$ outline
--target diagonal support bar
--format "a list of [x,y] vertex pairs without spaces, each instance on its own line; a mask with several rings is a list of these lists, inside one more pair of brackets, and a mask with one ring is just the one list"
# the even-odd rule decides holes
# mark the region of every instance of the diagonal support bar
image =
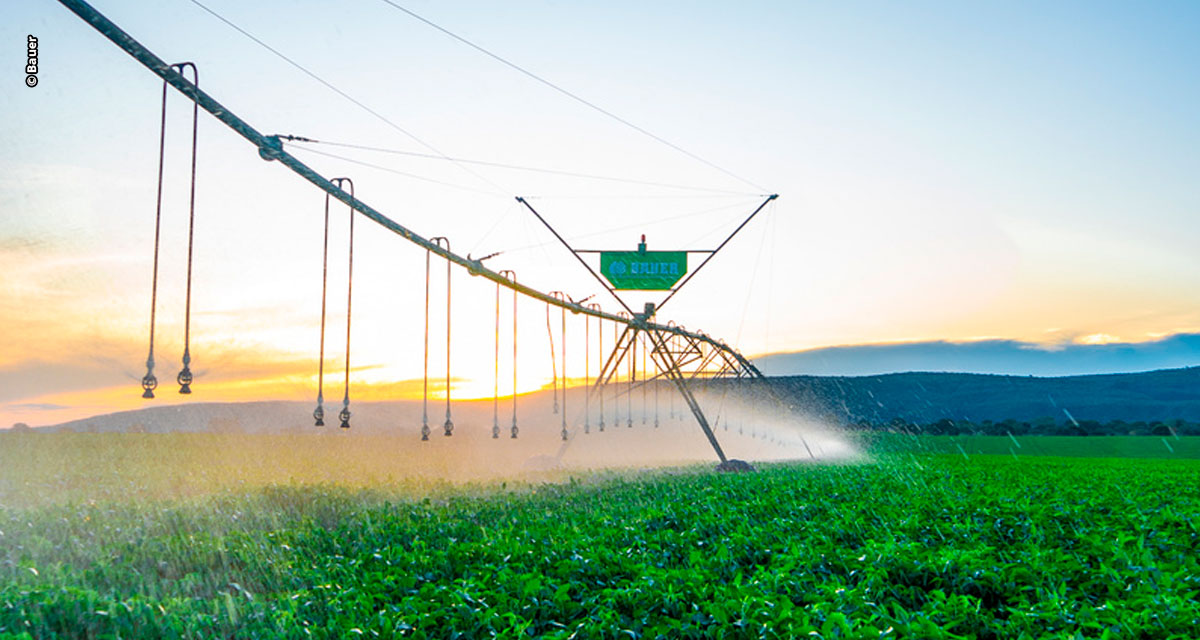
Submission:
[[659,310],[710,261],[761,211],[765,208],[767,204],[778,198],[778,194],[772,194],[765,199],[749,216],[706,257],[696,269],[692,271],[679,283],[673,288],[670,294],[657,305]]
[[672,381],[697,420],[700,427],[722,463],[727,462],[727,458],[717,439],[702,410],[691,391],[685,378],[680,370],[676,361],[667,348],[660,334],[656,331],[648,331],[647,334],[655,345],[651,353],[668,377]]
[[601,285],[607,291],[611,294],[614,299],[631,315],[635,313],[616,292],[615,290],[580,257],[578,253],[523,197],[518,196],[516,200],[526,207],[568,250]]

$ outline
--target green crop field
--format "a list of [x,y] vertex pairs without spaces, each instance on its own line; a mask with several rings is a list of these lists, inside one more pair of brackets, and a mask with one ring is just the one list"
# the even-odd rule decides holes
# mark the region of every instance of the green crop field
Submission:
[[1018,459],[1028,456],[1047,456],[1104,458],[1200,459],[1200,437],[1116,436],[1027,436],[1017,437],[995,436],[917,436],[898,434],[864,433],[855,438],[862,447],[875,452],[966,455],[1002,455]]
[[1178,440],[1174,453],[1153,437],[1142,444],[1163,449],[1157,458],[1067,457],[1021,454],[1031,450],[1078,454],[1093,439],[1023,440],[1017,454],[981,455],[985,441],[930,439],[918,443],[876,442],[874,454],[852,462],[777,464],[743,475],[715,474],[707,466],[636,472],[578,472],[448,483],[401,467],[374,444],[318,446],[303,440],[286,449],[278,438],[47,434],[3,434],[0,445],[0,638],[391,638],[759,638],[1195,638],[1200,636],[1200,461],[1185,459],[1190,442]]

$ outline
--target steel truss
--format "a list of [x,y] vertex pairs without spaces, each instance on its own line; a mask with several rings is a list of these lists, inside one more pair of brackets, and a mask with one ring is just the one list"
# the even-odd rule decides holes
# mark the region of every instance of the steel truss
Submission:
[[620,363],[628,357],[635,363],[638,333],[645,333],[652,345],[651,354],[659,373],[637,385],[631,377],[626,394],[664,376],[672,382],[685,401],[724,467],[728,460],[689,385],[690,380],[732,377],[738,379],[766,379],[750,361],[721,341],[715,341],[702,332],[688,332],[669,324],[665,326],[651,322],[655,314],[755,217],[769,203],[779,197],[773,194],[765,199],[716,249],[691,252],[708,254],[704,261],[680,283],[671,289],[666,297],[657,304],[647,302],[642,313],[635,312],[579,254],[595,252],[575,250],[525,198],[517,198],[577,259],[584,267],[629,313],[629,319],[603,366],[594,386],[588,391],[589,395],[603,392],[603,388],[618,372]]

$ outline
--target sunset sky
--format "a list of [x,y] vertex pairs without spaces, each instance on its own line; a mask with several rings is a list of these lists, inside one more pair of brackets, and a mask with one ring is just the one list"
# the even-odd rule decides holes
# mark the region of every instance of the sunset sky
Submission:
[[[399,4],[721,168],[717,170],[560,94],[378,0],[202,2],[392,123],[385,122],[277,57],[189,0],[95,0],[94,6],[166,61],[196,61],[201,87],[260,130],[356,145],[627,179],[597,180],[318,144],[288,147],[325,176],[350,176],[361,199],[423,236],[447,236],[456,252],[481,256],[532,286],[584,298],[599,287],[513,197],[524,196],[579,248],[633,249],[644,232],[652,249],[712,248],[771,192],[781,195],[659,316],[723,339],[749,355],[858,344],[1003,339],[1047,345],[1145,341],[1200,329],[1200,3],[1124,3],[482,2],[403,1]],[[0,27],[8,71],[0,79],[0,425],[51,423],[138,406],[147,345],[161,81],[55,1],[6,5]],[[323,194],[203,113],[200,120],[192,352],[197,380],[189,402],[315,398],[320,310]],[[361,218],[356,224],[352,369],[355,399],[415,397],[421,382],[425,252]],[[160,403],[180,402],[172,383],[182,350],[190,105],[172,89],[169,108],[156,356]],[[455,270],[452,369],[459,398],[491,395],[494,286]],[[347,210],[333,207],[325,397],[340,398],[344,349]],[[525,300],[519,305],[520,391],[536,390],[551,380],[544,305]],[[434,261],[431,376],[444,377],[445,263]],[[568,375],[583,378],[583,319],[568,318]],[[501,391],[510,390],[510,293],[502,295]],[[39,38],[39,86],[26,88],[22,68],[27,34]]]

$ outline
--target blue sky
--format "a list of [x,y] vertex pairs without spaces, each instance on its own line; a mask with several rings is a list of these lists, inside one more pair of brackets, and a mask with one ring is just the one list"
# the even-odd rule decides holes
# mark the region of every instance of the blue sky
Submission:
[[[709,3],[413,2],[407,7],[782,197],[674,302],[667,318],[721,337],[753,354],[858,344],[991,338],[1045,344],[1137,342],[1199,329],[1200,153],[1199,6],[1194,3]],[[749,192],[735,198],[484,168],[324,147],[315,148],[454,185],[415,180],[299,150],[296,154],[327,175],[351,175],[363,199],[425,235],[447,235],[461,253],[504,251],[494,264],[541,288],[588,296],[596,288],[511,199],[524,194],[569,237],[593,246],[631,247],[644,231],[654,249],[708,247],[755,207],[760,191],[688,158],[555,93],[375,0],[327,4],[206,0],[210,6],[436,148],[451,156]],[[6,9],[0,41],[21,44],[30,32],[41,41],[41,84],[28,90],[14,70],[0,89],[0,270],[0,370],[41,382],[16,405],[101,407],[135,376],[144,357],[160,82],[55,2],[35,2]],[[201,123],[195,354],[210,382],[247,383],[259,394],[289,398],[310,386],[319,294],[320,195],[206,117]],[[96,0],[95,6],[168,61],[196,60],[203,87],[263,131],[415,151],[427,149],[287,65],[186,0],[146,3]],[[414,378],[420,301],[423,254],[361,226],[356,308],[363,380],[381,385]],[[187,106],[172,95],[161,318],[163,361],[179,346]],[[487,286],[463,279],[459,310],[462,355],[489,351],[489,305]],[[468,356],[460,364],[465,392],[490,386],[490,364]],[[530,363],[526,388],[536,388],[550,372]],[[41,413],[0,408],[0,424]],[[535,323],[521,328],[525,345],[545,340]]]

